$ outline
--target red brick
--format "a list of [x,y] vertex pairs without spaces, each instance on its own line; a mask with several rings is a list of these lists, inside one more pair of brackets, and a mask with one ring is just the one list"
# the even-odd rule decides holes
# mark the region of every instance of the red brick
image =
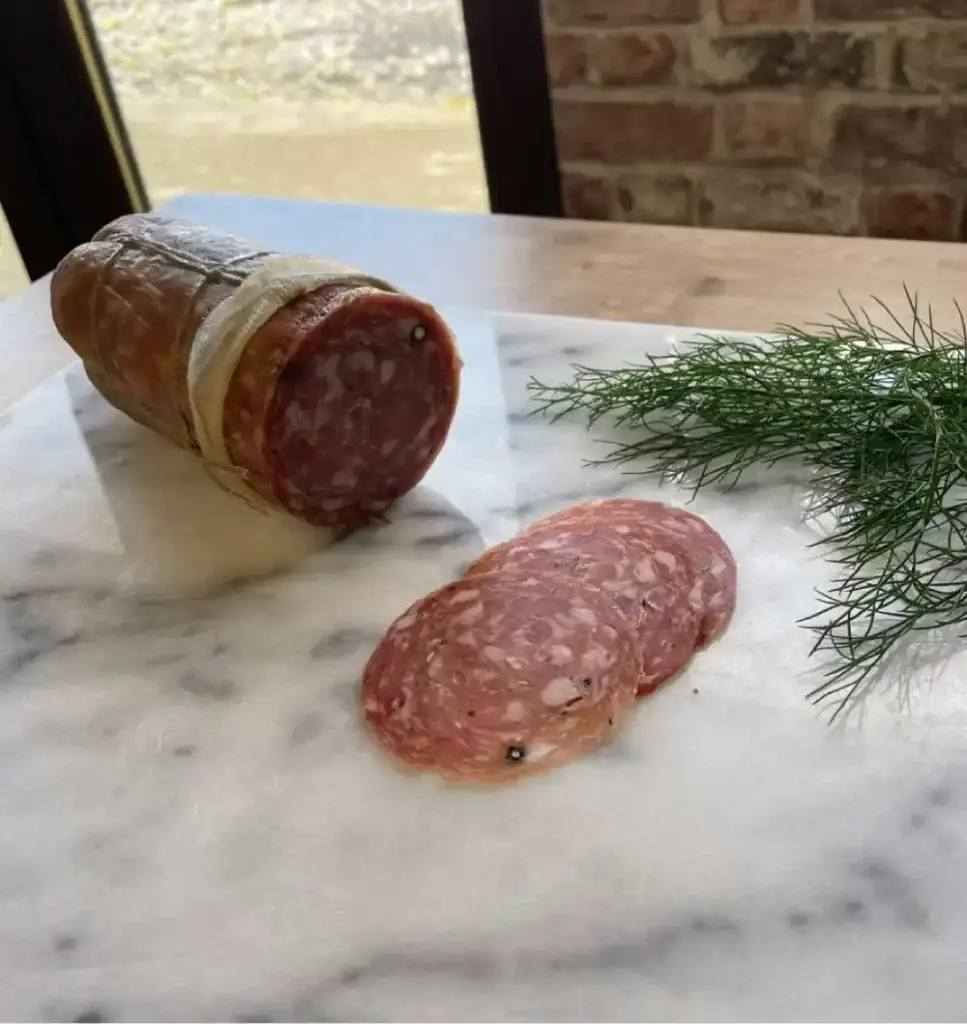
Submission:
[[726,155],[731,158],[749,161],[790,161],[802,159],[810,149],[810,107],[806,99],[796,96],[749,100],[733,100],[721,109],[722,132]]
[[584,82],[587,75],[587,60],[586,37],[574,33],[560,32],[547,33],[545,40],[546,58],[549,78],[553,86],[564,87]]
[[879,172],[894,173],[917,167],[936,169],[934,165],[943,161],[940,152],[942,140],[936,139],[935,113],[927,108],[898,105],[872,107],[849,105],[840,110],[836,116],[829,159],[835,169],[869,176]]
[[689,225],[694,223],[696,190],[694,182],[685,174],[669,172],[629,172],[618,176],[616,180],[617,200],[617,217],[622,220],[644,223]]
[[872,40],[843,32],[810,33],[805,31],[762,31],[740,35],[722,35],[710,38],[696,37],[691,40],[692,77],[698,85],[717,89],[806,87],[811,88],[839,87],[862,88],[875,83],[875,48]]
[[967,17],[963,0],[882,0],[814,0],[814,12],[817,19],[832,22],[861,21],[882,21],[924,17],[955,19]]
[[665,83],[671,81],[678,58],[677,48],[666,33],[646,34],[638,32],[608,33],[595,39],[590,46],[588,77],[589,83],[610,86],[628,86]]
[[595,161],[618,164],[642,160],[701,161],[710,158],[713,132],[713,111],[710,104],[677,102],[669,100],[649,102],[588,101],[558,99],[554,105],[559,154],[562,160]]
[[566,215],[572,218],[590,220],[607,220],[611,218],[613,209],[614,189],[613,183],[605,177],[579,172],[564,170],[561,177],[562,190]]
[[938,191],[903,189],[885,189],[874,193],[868,197],[866,205],[866,217],[867,231],[871,236],[904,239],[953,241],[958,240],[959,228],[957,222],[958,202],[950,193]]
[[806,21],[808,13],[804,0],[719,0],[719,13],[723,22],[730,25],[739,25],[759,23],[768,24],[785,24]]
[[[560,26],[596,26],[625,27],[660,24],[691,24],[701,20],[701,0],[544,0],[545,15],[549,23]],[[484,0],[484,2],[496,2],[496,0]]]
[[954,106],[941,108],[898,104],[887,106],[846,105],[836,118],[828,161],[834,169],[863,175],[867,180],[899,183],[898,179],[905,178],[907,182],[936,178],[937,173],[961,178],[967,171],[967,106]]
[[773,171],[752,176],[745,170],[711,172],[704,184],[704,194],[699,206],[702,225],[725,228],[835,234],[855,234],[858,228],[858,207],[859,185],[828,183],[812,174],[798,171]]
[[967,30],[950,28],[942,32],[930,32],[924,35],[900,40],[894,64],[894,84],[901,88],[907,88],[917,92],[967,92]]

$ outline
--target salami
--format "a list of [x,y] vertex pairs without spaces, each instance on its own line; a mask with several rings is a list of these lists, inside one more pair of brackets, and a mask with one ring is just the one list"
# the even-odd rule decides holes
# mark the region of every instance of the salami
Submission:
[[218,484],[261,507],[280,509],[314,525],[348,531],[378,516],[422,479],[446,441],[457,403],[461,364],[449,329],[433,308],[379,280],[332,261],[267,252],[237,237],[157,215],[131,215],[112,223],[61,261],[52,278],[52,313],[58,330],[84,362],[90,380],[108,401],[142,424],[200,456]]
[[681,670],[696,652],[701,617],[689,601],[694,577],[684,560],[609,524],[575,516],[574,520],[540,522],[517,538],[488,550],[468,571],[466,575],[512,568],[535,574],[549,572],[567,581],[589,582],[609,593],[635,630],[639,648],[638,696],[645,696]]
[[686,510],[656,502],[633,499],[598,499],[570,507],[527,527],[520,536],[525,537],[537,532],[556,531],[579,524],[594,524],[599,530],[609,528],[648,547],[665,552],[665,556],[684,561],[691,570],[692,581],[689,599],[701,619],[697,641],[698,648],[705,647],[726,629],[734,610],[737,591],[737,571],[733,555],[723,538],[702,518]]
[[499,783],[566,763],[606,742],[628,717],[637,691],[638,648],[632,625],[605,591],[591,583],[509,569],[476,574],[449,584],[413,605],[393,623],[367,663],[363,677],[363,714],[379,741],[394,755],[412,767],[433,770],[447,777]]

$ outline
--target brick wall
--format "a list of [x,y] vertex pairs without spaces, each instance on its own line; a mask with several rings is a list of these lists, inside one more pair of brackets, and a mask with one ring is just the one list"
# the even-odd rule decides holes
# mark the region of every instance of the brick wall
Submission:
[[967,194],[967,0],[544,0],[547,50],[567,211],[576,217],[775,230],[957,240],[965,238],[964,207]]

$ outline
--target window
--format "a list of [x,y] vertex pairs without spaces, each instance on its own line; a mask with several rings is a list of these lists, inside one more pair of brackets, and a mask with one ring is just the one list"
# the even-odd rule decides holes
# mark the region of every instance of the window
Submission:
[[155,204],[184,191],[213,191],[458,210],[487,210],[487,195],[459,0],[137,0],[87,0],[151,199]]
[[0,6],[0,138],[6,158],[0,165],[0,197],[31,278],[46,273],[65,252],[119,214],[156,205],[184,191],[212,191],[431,208],[559,215],[561,206],[538,0],[32,0]]

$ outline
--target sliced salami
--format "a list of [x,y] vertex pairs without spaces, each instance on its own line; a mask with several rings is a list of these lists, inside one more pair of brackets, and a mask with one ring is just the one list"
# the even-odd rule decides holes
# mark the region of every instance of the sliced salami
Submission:
[[380,743],[408,765],[458,779],[499,782],[564,764],[603,745],[625,721],[635,701],[639,650],[632,625],[604,589],[583,581],[508,569],[471,575],[444,587],[413,605],[393,623],[366,665],[363,678],[364,714]]
[[647,695],[687,665],[697,647],[700,617],[689,601],[694,578],[685,560],[642,541],[608,523],[576,518],[570,521],[538,523],[519,537],[490,549],[468,571],[467,575],[510,568],[535,574],[550,573],[580,584],[591,583],[609,593],[634,628],[639,646],[639,696]]
[[579,523],[592,523],[603,529],[606,524],[622,534],[686,562],[694,577],[689,599],[701,618],[697,647],[705,647],[725,630],[733,614],[737,592],[737,571],[733,555],[723,538],[702,518],[683,509],[656,502],[633,499],[599,499],[570,507],[531,525],[522,532],[522,538],[536,531],[556,530]]

